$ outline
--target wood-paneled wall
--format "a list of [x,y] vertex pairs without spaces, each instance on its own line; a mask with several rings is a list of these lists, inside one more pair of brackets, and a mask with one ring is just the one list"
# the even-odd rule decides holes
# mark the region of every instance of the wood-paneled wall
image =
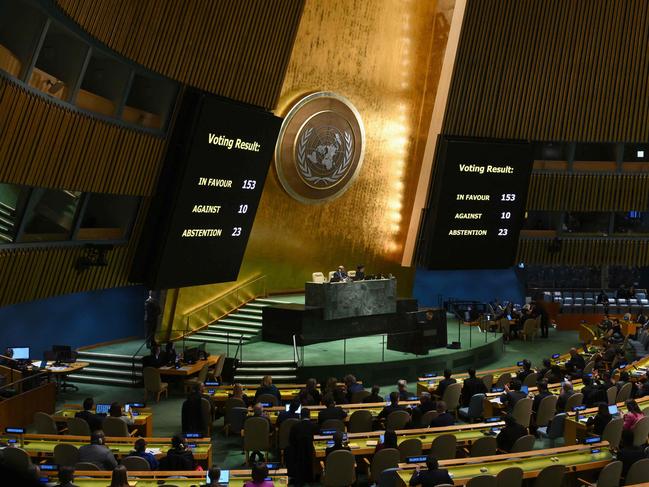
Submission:
[[649,3],[644,0],[471,0],[467,6],[443,128],[443,134],[482,137],[580,141],[649,141]]
[[0,181],[19,184],[75,190],[138,195],[150,195],[153,191],[165,143],[165,139],[132,129],[128,129],[67,108],[53,101],[48,100],[46,95],[37,94],[4,77],[0,77]]
[[644,210],[649,209],[649,174],[578,174],[556,173],[534,173],[531,178],[526,208],[530,210],[551,211],[617,211]]
[[570,238],[560,238],[560,250],[555,252],[549,251],[553,239],[523,239],[519,241],[517,261],[522,261],[529,265],[549,265],[588,266],[610,265],[633,266],[649,266],[649,246],[645,239],[617,239],[595,238],[586,239]]
[[158,73],[199,88],[241,101],[272,109],[277,101],[305,0],[121,0],[99,1],[77,0],[55,0],[62,10],[92,36],[124,56]]

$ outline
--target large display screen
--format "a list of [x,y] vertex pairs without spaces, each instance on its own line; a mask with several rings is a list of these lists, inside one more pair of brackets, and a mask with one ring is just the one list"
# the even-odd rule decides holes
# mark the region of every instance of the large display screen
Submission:
[[522,224],[533,159],[532,145],[527,142],[509,141],[490,141],[463,139],[442,138],[439,145],[434,186],[429,197],[428,220],[421,238],[424,242],[424,255],[420,259],[429,269],[487,269],[504,268],[514,266],[520,229]]
[[195,91],[189,91],[184,96],[167,157],[165,172],[161,178],[156,203],[149,216],[146,252],[140,249],[139,257],[149,262],[139,276],[150,288],[159,289],[180,287],[236,280],[256,213],[281,123],[281,119],[261,109]]

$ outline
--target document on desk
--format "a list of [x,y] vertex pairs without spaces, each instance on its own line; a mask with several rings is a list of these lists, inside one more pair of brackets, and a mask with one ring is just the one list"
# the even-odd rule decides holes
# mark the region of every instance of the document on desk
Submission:
[[161,448],[148,448],[146,451],[151,454],[156,455],[161,454],[162,452]]
[[501,398],[499,397],[497,397],[492,399],[489,401],[496,404],[502,404]]

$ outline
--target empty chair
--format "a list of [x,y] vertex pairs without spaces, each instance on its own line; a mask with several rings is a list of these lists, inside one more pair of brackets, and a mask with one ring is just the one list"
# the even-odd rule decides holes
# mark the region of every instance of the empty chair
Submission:
[[279,402],[276,396],[270,394],[264,393],[266,394],[260,394],[255,400],[255,402],[259,403],[266,404],[270,403],[273,406],[278,406]]
[[312,282],[317,283],[324,283],[325,281],[325,277],[323,273],[321,272],[313,272],[312,275]]
[[634,440],[633,442],[634,446],[646,445],[647,439],[649,435],[649,417],[643,417],[634,425],[632,430],[634,435]]
[[196,377],[189,378],[184,380],[183,385],[185,392],[190,391],[193,387],[197,387],[201,385],[206,381],[209,371],[209,367],[206,363],[199,372]]
[[535,437],[532,435],[525,435],[525,436],[518,438],[514,443],[510,452],[511,453],[516,453],[525,452],[533,450],[534,446]]
[[398,449],[400,453],[400,458],[401,462],[405,462],[408,457],[420,456],[422,453],[422,441],[418,438],[410,438],[403,441],[398,445]]
[[571,395],[566,402],[566,404],[565,411],[568,412],[572,411],[576,406],[581,406],[583,402],[583,397],[584,397],[582,393],[576,393],[572,395]]
[[473,443],[470,450],[470,456],[473,457],[489,456],[497,454],[497,441],[495,437],[487,437],[480,438]]
[[368,410],[364,410],[360,409],[355,411],[350,415],[347,427],[350,433],[367,432],[372,431],[372,426],[373,420],[371,412]]
[[498,388],[502,388],[510,382],[511,378],[511,373],[507,372],[500,375],[493,387]]
[[432,411],[428,411],[422,416],[421,423],[423,427],[428,427],[434,418],[435,418],[440,414],[436,411],[430,410]]
[[645,458],[637,461],[632,464],[625,478],[625,485],[631,485],[644,483],[649,481],[649,458]]
[[462,388],[462,383],[455,383],[447,386],[442,397],[442,401],[446,403],[448,412],[455,413],[458,406]]
[[69,466],[73,467],[77,463],[79,459],[79,452],[77,447],[69,443],[58,443],[54,448],[53,455],[55,464],[60,465]]
[[203,397],[201,399],[201,411],[203,422],[205,429],[199,432],[205,436],[210,436],[212,427],[213,420],[212,411],[212,406],[209,400]]
[[591,374],[593,370],[595,364],[596,363],[592,360],[585,365],[583,372],[584,375]]
[[595,485],[598,487],[619,487],[623,465],[621,461],[613,461],[605,466],[599,473],[596,484],[582,479],[578,479],[581,484],[589,486]]
[[489,391],[490,391],[493,385],[493,374],[487,374],[483,376],[481,378],[488,392]]
[[387,468],[382,471],[379,476],[378,484],[382,487],[397,487],[401,485],[398,474],[399,468]]
[[36,412],[34,415],[34,426],[37,434],[45,434],[54,435],[59,434],[59,432],[55,422],[52,417],[48,414],[43,412]]
[[556,439],[562,437],[564,433],[565,421],[567,414],[564,412],[555,415],[547,427],[541,427],[537,428],[537,433],[540,439],[549,439],[553,446]]
[[528,387],[535,387],[537,382],[538,378],[536,373],[531,373],[526,376],[522,384]]
[[207,379],[211,381],[216,381],[220,382],[222,378],[222,373],[225,363],[225,355],[221,355],[216,363],[213,368],[209,369]]
[[562,465],[552,465],[542,469],[536,479],[535,478],[534,487],[560,486],[562,483],[564,475],[565,475],[566,467]]
[[270,427],[269,423],[265,418],[259,417],[250,417],[244,421],[244,443],[243,448],[245,452],[246,462],[248,465],[249,463],[250,452],[255,451],[265,452],[264,458],[268,458],[268,452],[270,449],[270,441],[269,437],[270,431]]
[[322,430],[334,430],[338,432],[344,433],[345,429],[345,425],[344,425],[343,421],[336,419],[329,419],[324,421],[320,428]]
[[473,477],[467,482],[466,487],[497,487],[497,480],[495,476],[491,475],[479,475],[474,477]]
[[355,404],[359,403],[362,403],[364,399],[370,395],[371,395],[370,391],[364,390],[353,392],[351,398],[351,403]]
[[524,340],[534,340],[537,331],[536,320],[532,319],[526,319],[523,325],[523,329],[522,333],[523,333]]
[[456,437],[451,434],[444,434],[435,438],[432,443],[430,452],[434,456],[439,460],[455,459],[456,455]]
[[282,464],[284,463],[284,450],[289,446],[289,442],[290,432],[292,427],[300,421],[296,418],[289,418],[282,421],[279,427],[278,436],[278,446],[280,453]]
[[623,402],[630,398],[633,386],[631,382],[627,382],[629,383],[626,383],[622,386],[617,394],[615,401],[616,403]]
[[519,487],[522,485],[523,477],[523,470],[518,467],[510,467],[502,470],[496,475],[497,481],[497,487]]
[[129,471],[143,471],[150,470],[150,466],[149,462],[145,459],[141,457],[137,456],[127,456],[121,460],[121,464],[125,466]]
[[145,392],[144,399],[146,402],[149,392],[155,395],[156,399],[158,403],[163,392],[166,398],[168,394],[168,384],[161,381],[161,378],[159,370],[153,367],[144,367],[143,372],[144,388]]
[[354,456],[350,451],[344,450],[338,450],[331,453],[326,457],[324,470],[322,478],[322,485],[329,487],[344,487],[352,485],[356,482],[356,477],[355,470],[356,466]]
[[607,396],[607,401],[609,405],[611,405],[615,404],[615,400],[617,396],[617,391],[618,393],[617,387],[613,386],[609,388],[608,388],[606,392]]
[[13,447],[15,448],[3,448],[2,453],[3,466],[6,467],[23,472],[27,470],[31,464],[31,460],[28,453],[21,448]]
[[386,419],[385,426],[386,429],[399,430],[404,429],[410,420],[410,415],[407,411],[397,410],[399,411],[394,411],[389,414]]
[[231,408],[238,407],[244,408],[247,406],[246,405],[242,399],[238,398],[227,398],[224,404],[224,411],[226,415]]
[[248,412],[247,408],[243,407],[234,407],[227,411],[225,415],[224,421],[226,436],[230,436],[230,433],[239,434],[243,428],[244,423],[247,417]]
[[547,426],[554,416],[556,409],[556,404],[558,400],[558,396],[554,395],[547,396],[542,399],[538,408],[536,418],[536,425],[540,427],[541,426]]
[[369,464],[369,477],[372,483],[376,483],[379,482],[380,476],[384,470],[397,467],[400,460],[400,451],[394,448],[387,448],[381,450],[371,457],[371,462],[367,459],[364,461]]
[[471,422],[472,422],[483,416],[484,400],[486,395],[482,393],[475,394],[470,398],[469,407],[459,407],[458,412],[459,416]]
[[608,441],[612,448],[618,448],[621,440],[621,436],[624,422],[623,418],[614,418],[606,425],[604,429],[601,437],[602,441]]
[[72,435],[81,436],[90,436],[91,433],[89,425],[85,419],[81,418],[77,418],[76,417],[68,419],[67,424],[68,430],[68,434]]
[[532,398],[524,398],[517,401],[513,409],[512,414],[517,423],[527,428],[529,428],[533,402]]
[[78,470],[93,471],[99,471],[100,469],[98,466],[93,463],[89,462],[77,462],[75,465],[75,470],[80,471]]
[[103,430],[106,436],[111,437],[126,437],[130,436],[126,422],[120,418],[116,417],[109,417],[104,418],[103,426]]

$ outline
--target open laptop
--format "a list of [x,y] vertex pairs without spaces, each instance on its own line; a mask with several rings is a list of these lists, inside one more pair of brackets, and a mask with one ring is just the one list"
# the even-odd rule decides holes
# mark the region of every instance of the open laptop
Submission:
[[96,405],[96,414],[108,414],[108,413],[110,409],[110,404],[106,404],[101,403],[97,404]]
[[[219,485],[227,485],[229,482],[230,474],[229,470],[221,470],[218,482]],[[211,481],[209,477],[209,471],[206,475],[206,483],[209,485]]]

